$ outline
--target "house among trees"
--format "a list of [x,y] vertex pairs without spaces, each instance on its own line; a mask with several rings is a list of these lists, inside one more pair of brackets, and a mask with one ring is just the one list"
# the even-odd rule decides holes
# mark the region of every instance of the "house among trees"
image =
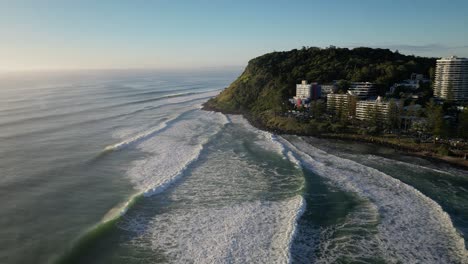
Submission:
[[416,90],[420,88],[422,83],[423,84],[430,83],[430,79],[426,79],[423,74],[413,73],[412,72],[410,79],[405,80],[401,82],[397,83],[390,87],[389,91],[387,94],[391,95],[395,93],[396,89],[400,87],[407,88],[411,90]]

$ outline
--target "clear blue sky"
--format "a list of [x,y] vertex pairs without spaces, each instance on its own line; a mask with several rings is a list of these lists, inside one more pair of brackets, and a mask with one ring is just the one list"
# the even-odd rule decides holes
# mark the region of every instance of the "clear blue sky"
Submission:
[[367,46],[397,49],[403,53],[436,57],[449,55],[468,56],[468,0],[409,0],[375,0],[353,1],[349,0],[307,1],[240,1],[172,0],[150,1],[62,0],[50,1],[0,0],[0,70],[33,69],[114,68],[177,68],[243,66],[252,58],[268,52],[311,46],[324,47],[330,45],[345,47]]

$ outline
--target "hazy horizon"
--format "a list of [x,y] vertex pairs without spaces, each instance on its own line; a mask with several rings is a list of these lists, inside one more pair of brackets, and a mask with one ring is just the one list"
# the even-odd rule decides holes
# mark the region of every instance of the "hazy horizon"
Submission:
[[[65,68],[32,68],[10,69],[0,69],[1,74],[30,73],[48,72],[51,73],[77,72],[96,71],[144,71],[167,72],[199,71],[216,71],[243,70],[247,65],[248,61],[255,58],[271,52],[286,52],[295,49],[300,49],[304,46],[294,48],[285,50],[275,50],[256,55],[248,59],[245,64],[233,65],[205,66],[199,66],[195,65],[191,67],[162,66],[158,67],[109,67],[105,68],[101,67]],[[379,49],[388,49],[394,52],[398,50],[398,52],[404,55],[411,55],[421,57],[427,57],[440,58],[456,55],[458,54],[454,54],[442,56],[428,56],[404,53],[397,49],[393,49],[389,47],[376,47],[366,46],[346,47],[334,46],[337,48],[345,48],[352,49],[361,47],[365,47]],[[331,45],[323,47],[317,47],[324,49],[335,45]],[[308,47],[314,47],[316,46],[306,46]]]

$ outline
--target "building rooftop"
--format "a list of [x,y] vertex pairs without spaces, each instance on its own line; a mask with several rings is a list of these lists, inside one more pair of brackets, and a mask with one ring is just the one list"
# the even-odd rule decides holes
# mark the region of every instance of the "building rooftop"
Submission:
[[439,59],[438,61],[468,61],[468,58],[463,58],[455,56],[449,56],[451,57],[447,57]]

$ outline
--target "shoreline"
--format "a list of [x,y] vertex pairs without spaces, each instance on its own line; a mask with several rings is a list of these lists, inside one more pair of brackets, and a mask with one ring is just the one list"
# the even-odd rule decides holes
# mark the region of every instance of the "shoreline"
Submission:
[[287,131],[277,128],[271,128],[262,123],[262,122],[259,118],[255,118],[245,111],[227,111],[221,110],[209,105],[208,106],[206,101],[202,106],[201,110],[218,112],[226,114],[242,115],[253,126],[261,130],[270,132],[271,133],[279,135],[291,135],[315,137],[321,139],[328,139],[341,140],[351,142],[359,142],[391,148],[405,155],[423,158],[432,162],[438,162],[450,165],[459,169],[468,170],[468,160],[451,156],[440,156],[433,152],[418,150],[412,148],[404,145],[400,145],[371,136],[365,136],[354,134],[336,134],[332,133],[326,134],[300,133],[292,131]]
[[465,170],[468,170],[468,160],[463,159],[451,156],[440,156],[433,153],[427,151],[415,150],[404,146],[398,145],[388,142],[377,140],[373,140],[372,137],[370,139],[360,138],[353,138],[353,135],[327,135],[317,136],[317,138],[328,139],[340,140],[350,142],[358,142],[380,146],[390,148],[395,150],[399,152],[404,155],[416,157],[423,158],[432,162],[437,162],[447,164],[454,167]]

